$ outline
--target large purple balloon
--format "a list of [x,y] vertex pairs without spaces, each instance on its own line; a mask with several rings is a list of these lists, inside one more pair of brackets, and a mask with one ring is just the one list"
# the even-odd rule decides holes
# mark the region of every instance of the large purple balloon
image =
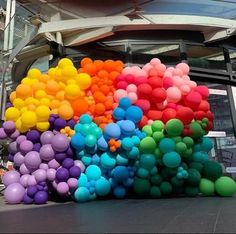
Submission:
[[15,123],[12,121],[7,121],[3,123],[3,127],[5,131],[8,135],[10,135],[15,132],[16,128]]
[[34,143],[33,151],[35,151],[39,152],[41,148],[41,144],[40,143],[36,143],[35,145]]
[[62,166],[67,169],[69,169],[74,166],[74,160],[70,158],[66,158],[62,163]]
[[54,123],[54,129],[58,131],[59,131],[67,125],[67,124],[66,120],[59,118],[57,118]]
[[41,164],[41,159],[39,153],[36,151],[32,151],[28,153],[25,156],[25,162],[24,160],[25,166],[29,169],[38,169],[40,164]]
[[29,131],[26,135],[27,139],[34,143],[38,143],[40,140],[40,133],[36,130],[33,130]]
[[0,139],[6,139],[7,137],[7,135],[3,128],[0,128]]
[[53,132],[49,131],[45,131],[45,133],[44,131],[40,137],[40,140],[42,144],[51,144],[52,140],[54,137],[54,136]]
[[53,159],[55,154],[55,153],[51,145],[52,144],[45,144],[41,147],[40,152],[40,156],[42,160],[49,161]]
[[25,192],[25,188],[19,183],[12,183],[14,184],[10,184],[6,189],[4,195],[7,202],[8,203],[13,204],[17,204],[22,202],[23,200],[23,199]]
[[60,182],[64,182],[68,180],[69,178],[69,171],[65,168],[59,168],[56,173],[56,179]]
[[41,169],[37,169],[33,174],[34,175],[37,182],[39,182],[46,181],[47,175],[45,170]]
[[17,183],[20,181],[20,173],[14,170],[10,171],[9,171],[4,174],[3,179],[2,179],[5,186],[9,186],[10,184]]
[[20,167],[24,162],[24,156],[19,152],[15,154],[14,159],[14,165],[18,167]]
[[24,154],[24,155],[33,150],[33,143],[31,141],[27,140],[26,140],[22,142],[21,142],[19,146],[19,148],[22,154]]
[[24,204],[32,204],[34,201],[35,200],[26,194],[24,194],[23,201]]
[[54,136],[51,143],[54,150],[58,152],[62,152],[67,150],[69,146],[70,143],[68,138],[63,134],[58,134]]
[[37,186],[35,185],[33,186],[28,186],[27,189],[27,195],[31,197],[35,197],[34,196],[38,190],[37,191]]
[[75,120],[71,119],[72,120],[67,121],[67,126],[68,126],[73,129],[76,123]]
[[56,153],[55,156],[54,156],[56,160],[60,163],[67,157],[67,154],[65,153]]
[[36,204],[45,204],[47,202],[48,198],[48,193],[44,191],[40,191],[36,193],[34,197],[34,200]]
[[80,176],[81,172],[81,171],[80,167],[76,166],[74,166],[69,169],[70,176],[74,178],[78,178]]

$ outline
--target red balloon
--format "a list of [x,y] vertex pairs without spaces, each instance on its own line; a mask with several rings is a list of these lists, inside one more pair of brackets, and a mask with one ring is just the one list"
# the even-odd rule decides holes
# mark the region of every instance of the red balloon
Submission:
[[195,89],[194,90],[198,92],[200,95],[201,93],[201,95],[203,99],[207,99],[207,98],[209,95],[209,90],[207,86],[202,86],[204,85],[200,86],[202,85],[195,87]]
[[138,76],[140,77],[135,77],[134,80],[134,84],[139,85],[147,82],[147,78],[142,76]]
[[181,107],[177,108],[176,118],[180,120],[185,124],[188,124],[193,120],[194,116],[194,112],[188,107]]
[[148,84],[153,88],[159,88],[163,86],[163,82],[162,79],[161,79],[157,77],[152,77],[148,78]]
[[117,84],[117,88],[120,89],[126,89],[126,88],[128,85],[129,84],[125,81],[119,81]]
[[207,131],[211,131],[212,130],[214,125],[213,126],[213,122],[209,121],[205,129]]
[[144,112],[148,111],[149,110],[151,105],[150,104],[149,100],[143,99],[138,99],[138,100],[135,104],[135,105],[140,107],[143,111]]
[[164,110],[162,116],[162,120],[165,124],[168,120],[175,118],[176,116],[176,110],[175,110],[171,108],[168,108]]
[[148,98],[148,96],[149,98],[152,92],[152,88],[149,84],[145,83],[144,84],[140,84],[137,89],[137,93],[139,98],[146,97]]
[[152,101],[157,102],[155,103],[160,103],[164,101],[166,99],[167,95],[165,90],[161,88],[156,88],[154,89],[153,89],[151,94],[152,96]]
[[153,68],[152,67],[149,71],[149,76],[157,76],[158,74],[158,73],[157,69]]
[[129,74],[125,76],[125,79],[128,84],[130,84],[134,83],[135,79],[133,75]]
[[174,103],[171,103],[171,102],[167,104],[167,108],[169,108],[176,109],[177,107],[178,106]]
[[204,111],[208,111],[210,108],[210,103],[209,105],[208,101],[204,100],[202,100],[198,108],[200,110]]
[[121,74],[119,74],[116,78],[116,82],[123,81],[125,81],[125,76]]
[[202,100],[202,96],[197,92],[195,91],[191,91],[184,99],[184,101],[185,105],[191,108],[192,109],[196,109],[194,110],[198,109],[199,106]]
[[162,111],[154,110],[150,110],[149,112],[148,110],[147,116],[149,119],[154,120],[161,120],[162,118],[162,113],[163,115]]
[[206,117],[206,113],[203,111],[196,111],[194,114],[194,118],[197,120],[201,120]]
[[213,113],[211,111],[207,111],[206,116],[207,119],[208,117],[208,120],[213,121],[214,117]]
[[169,89],[168,88],[173,86],[173,82],[171,78],[167,77],[163,79],[163,86],[165,89]]
[[147,115],[146,117],[144,114],[140,122],[139,123],[139,127],[141,128],[146,125],[147,125],[148,121]]

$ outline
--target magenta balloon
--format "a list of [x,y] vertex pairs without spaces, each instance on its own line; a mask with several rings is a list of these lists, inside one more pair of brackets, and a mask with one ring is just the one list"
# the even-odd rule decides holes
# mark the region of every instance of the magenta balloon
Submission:
[[3,123],[3,127],[5,131],[8,135],[10,135],[15,132],[16,128],[15,123],[12,121],[6,121]]
[[9,186],[11,184],[16,183],[20,181],[20,173],[14,170],[10,171],[9,171],[5,173],[2,180],[3,180],[3,184],[6,186]]
[[41,182],[46,181],[47,175],[46,171],[42,169],[38,169],[32,174],[34,175],[37,182]]
[[54,136],[51,143],[54,150],[58,152],[62,152],[68,149],[70,143],[68,137],[63,134],[58,134]]
[[17,145],[16,141],[12,142],[11,142],[8,147],[8,149],[9,153],[14,154],[16,154],[18,152]]
[[21,174],[24,174],[22,175],[26,174],[30,174],[31,170],[28,169],[24,163],[20,166],[20,170],[19,168]]
[[85,171],[85,166],[82,161],[78,160],[75,160],[74,163],[74,165],[80,167],[82,173],[83,172]]
[[19,152],[15,154],[14,157],[14,165],[20,167],[24,162],[24,156]]
[[53,159],[55,154],[55,153],[51,145],[52,144],[44,144],[41,148],[39,154],[40,152],[40,155],[41,159],[45,161],[49,161]]
[[20,181],[21,185],[25,187],[29,186],[28,185],[28,180],[30,176],[29,174],[25,174],[21,176]]
[[37,182],[34,175],[30,175],[28,179],[28,186],[33,186],[37,184]]
[[19,146],[19,148],[22,154],[24,154],[24,155],[33,150],[33,143],[31,141],[27,140],[26,140],[22,142],[21,142]]
[[21,135],[17,137],[16,141],[19,146],[23,141],[27,140],[26,136],[22,135]]
[[52,168],[49,168],[46,173],[47,175],[47,179],[52,182],[53,181],[55,180],[56,172],[56,170]]
[[22,202],[25,192],[25,188],[19,183],[14,183],[10,185],[6,188],[6,189],[4,193],[4,196],[7,202],[8,203],[13,204],[17,204]]
[[0,139],[4,139],[7,138],[7,135],[3,128],[0,128]]
[[16,140],[20,135],[20,132],[18,130],[14,130],[16,131],[14,132],[10,135],[10,137],[12,140]]
[[66,195],[64,194],[68,193],[69,189],[69,187],[67,183],[65,182],[60,182],[59,184],[58,182],[57,188],[57,192],[62,195]]
[[42,144],[50,144],[54,136],[53,132],[51,131],[45,131],[45,133],[44,131],[40,137],[40,140]]
[[78,186],[78,179],[74,178],[69,178],[67,182],[68,185],[70,189],[76,189]]
[[60,165],[55,159],[52,159],[51,162],[50,160],[48,164],[49,168],[57,169],[61,166]]
[[38,169],[40,164],[41,164],[41,159],[39,153],[36,151],[32,151],[28,152],[25,156],[25,160],[24,162],[27,168],[30,169]]
[[39,167],[39,168],[44,170],[48,170],[49,168],[47,163],[41,163]]

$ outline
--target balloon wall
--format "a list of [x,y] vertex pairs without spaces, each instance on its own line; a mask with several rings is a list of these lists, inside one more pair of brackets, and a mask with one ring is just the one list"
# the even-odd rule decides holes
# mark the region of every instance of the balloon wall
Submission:
[[178,64],[174,67],[166,67],[159,59],[155,58],[141,68],[137,66],[127,67],[120,61],[108,60],[104,61],[87,58],[82,59],[80,69],[75,68],[71,59],[63,58],[59,62],[57,67],[50,68],[46,74],[42,74],[37,68],[30,69],[27,75],[10,95],[10,101],[7,105],[5,113],[5,121],[0,131],[0,139],[11,138],[8,159],[13,162],[14,170],[7,172],[2,179],[6,187],[5,198],[7,203],[44,204],[49,199],[53,200],[56,194],[62,197],[69,197],[78,202],[84,202],[104,197],[124,198],[130,196],[158,198],[177,195],[196,196],[200,194],[207,196],[217,195],[222,196],[232,196],[236,191],[236,185],[233,179],[223,175],[221,164],[209,158],[208,154],[213,146],[212,141],[205,136],[213,127],[213,117],[208,100],[209,92],[207,87],[201,86],[190,80],[188,64],[182,63]]

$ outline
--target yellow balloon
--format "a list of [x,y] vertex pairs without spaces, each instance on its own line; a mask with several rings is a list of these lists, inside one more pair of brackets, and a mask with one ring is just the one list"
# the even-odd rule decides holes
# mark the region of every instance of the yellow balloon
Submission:
[[73,66],[66,66],[62,68],[62,76],[72,78],[70,77],[75,77],[78,73],[76,68]]
[[21,115],[25,112],[28,111],[27,107],[25,106],[23,107],[22,107],[20,111]]
[[41,98],[40,101],[41,105],[44,105],[49,106],[50,102],[50,99],[48,98]]
[[35,92],[35,97],[38,99],[40,99],[47,96],[47,93],[43,90],[39,90]]
[[67,58],[63,58],[59,60],[58,67],[61,68],[65,67],[66,66],[73,66],[73,62],[69,59]]
[[14,107],[18,108],[19,109],[20,109],[25,106],[25,104],[24,100],[21,99],[21,98],[17,98],[13,100],[13,103]]
[[36,110],[36,106],[33,104],[29,104],[27,107],[27,109],[31,111],[35,111]]
[[91,82],[91,77],[86,73],[81,73],[77,75],[76,78],[77,83],[80,87],[82,90],[86,89],[90,87],[92,80]]
[[75,84],[70,84],[66,86],[65,91],[66,97],[69,99],[74,100],[81,96],[81,92],[79,86]]
[[59,81],[63,79],[63,77],[61,69],[57,68],[55,72],[55,79]]
[[32,84],[31,79],[27,77],[26,77],[21,80],[21,84],[30,85]]
[[17,108],[13,107],[9,107],[11,108],[7,108],[7,110],[5,112],[5,119],[8,120],[16,121],[20,116],[20,112]]
[[29,70],[27,74],[27,78],[28,77],[31,79],[39,79],[41,75],[41,71],[40,70],[36,68],[33,68]]
[[34,103],[34,98],[33,97],[29,97],[25,99],[25,105],[29,105]]
[[22,133],[24,133],[28,131],[29,129],[29,128],[22,126],[21,118],[20,118],[16,121],[15,125],[16,123],[16,129],[17,129]]
[[56,73],[57,69],[55,68],[50,68],[48,71],[48,76],[53,79],[56,79]]
[[50,126],[49,122],[38,122],[36,125],[37,130],[41,131],[42,132],[47,131],[48,130]]
[[76,80],[72,79],[69,79],[67,82],[68,86],[70,84],[76,84]]
[[57,109],[52,109],[51,112],[51,114],[58,114],[58,109],[56,108]]
[[52,99],[50,104],[51,105],[49,105],[51,109],[54,109],[59,107],[60,105],[60,101],[56,99],[53,100]]
[[23,127],[27,127],[30,128],[35,126],[37,122],[37,117],[35,112],[31,111],[28,111],[24,112],[21,116],[22,125]]
[[49,116],[50,114],[50,110],[48,106],[40,105],[42,106],[37,107],[36,112],[38,122],[39,121],[48,121]]

